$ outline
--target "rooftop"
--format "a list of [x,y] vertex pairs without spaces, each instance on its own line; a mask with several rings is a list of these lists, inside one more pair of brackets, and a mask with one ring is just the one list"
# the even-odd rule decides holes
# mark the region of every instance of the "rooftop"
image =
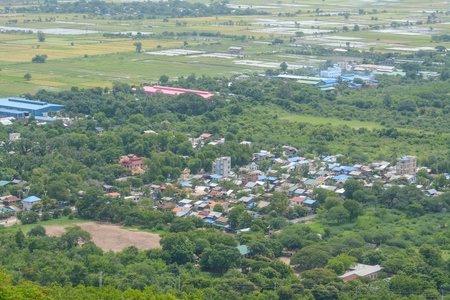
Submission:
[[25,110],[38,110],[45,109],[51,107],[58,109],[63,109],[66,107],[63,105],[53,104],[45,102],[38,101],[28,100],[24,98],[0,98],[0,106],[13,108]]

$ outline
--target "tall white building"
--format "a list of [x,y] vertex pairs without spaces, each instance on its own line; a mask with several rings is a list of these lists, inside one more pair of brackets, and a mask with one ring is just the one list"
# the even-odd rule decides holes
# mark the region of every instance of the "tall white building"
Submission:
[[226,177],[228,177],[230,173],[231,169],[231,157],[219,157],[221,158],[217,158],[212,164],[212,174],[215,174],[220,175]]

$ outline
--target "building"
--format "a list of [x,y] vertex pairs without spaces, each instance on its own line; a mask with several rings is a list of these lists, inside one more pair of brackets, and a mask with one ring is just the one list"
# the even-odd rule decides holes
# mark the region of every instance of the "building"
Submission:
[[231,157],[220,157],[215,160],[212,165],[212,173],[226,177],[228,177],[230,173],[231,169]]
[[345,282],[355,279],[359,277],[367,277],[373,280],[375,280],[377,277],[379,273],[383,268],[379,265],[370,265],[358,264],[355,266],[350,268],[350,270],[344,274],[340,276],[339,277],[343,279],[344,283]]
[[24,98],[0,98],[0,115],[5,116],[23,117],[26,116],[45,116],[48,112],[53,111],[53,112],[61,110],[66,107],[63,105],[53,104],[45,102],[38,101],[28,100]]
[[229,53],[238,54],[243,54],[244,52],[244,48],[242,47],[232,47],[234,46],[230,47],[229,46],[228,51]]
[[126,169],[130,169],[134,172],[141,173],[143,173],[144,166],[143,159],[145,159],[145,157],[138,157],[134,154],[130,154],[126,156],[122,156],[120,163],[120,165],[124,166]]
[[21,135],[20,133],[10,133],[9,136],[9,140],[11,141],[15,141],[19,139],[20,139]]
[[321,71],[320,76],[324,78],[336,78],[336,79],[341,76],[342,72],[341,68],[337,67],[328,67],[328,69],[324,71]]
[[157,86],[149,87],[147,86],[142,89],[147,93],[147,94],[151,96],[158,92],[163,94],[167,96],[176,96],[184,93],[189,92],[196,94],[206,99],[208,99],[213,96],[215,96],[215,94],[205,91],[192,90],[188,89],[177,88],[171,87]]
[[397,175],[416,175],[417,163],[417,157],[413,156],[406,156],[397,159],[396,171]]
[[23,210],[27,212],[31,210],[32,206],[36,203],[41,201],[41,199],[35,196],[31,196],[27,198],[22,200],[23,206]]

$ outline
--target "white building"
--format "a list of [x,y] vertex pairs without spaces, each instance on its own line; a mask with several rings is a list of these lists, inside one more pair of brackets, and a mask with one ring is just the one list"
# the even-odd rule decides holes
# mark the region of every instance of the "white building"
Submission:
[[19,133],[10,133],[9,136],[9,140],[11,141],[15,141],[19,139],[20,139],[21,134]]
[[323,71],[321,71],[320,76],[323,78],[336,78],[340,77],[342,72],[341,68],[337,67],[329,67],[327,70]]
[[215,160],[212,165],[212,174],[215,174],[227,177],[230,175],[231,167],[231,157],[220,157]]

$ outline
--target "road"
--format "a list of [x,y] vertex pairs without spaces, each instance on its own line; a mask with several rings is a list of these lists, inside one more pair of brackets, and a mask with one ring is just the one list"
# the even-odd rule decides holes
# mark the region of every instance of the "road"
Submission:
[[317,217],[317,214],[313,214],[315,215],[312,215],[296,219],[290,220],[290,222],[295,223],[293,224],[298,223],[304,221],[308,221],[313,219]]

